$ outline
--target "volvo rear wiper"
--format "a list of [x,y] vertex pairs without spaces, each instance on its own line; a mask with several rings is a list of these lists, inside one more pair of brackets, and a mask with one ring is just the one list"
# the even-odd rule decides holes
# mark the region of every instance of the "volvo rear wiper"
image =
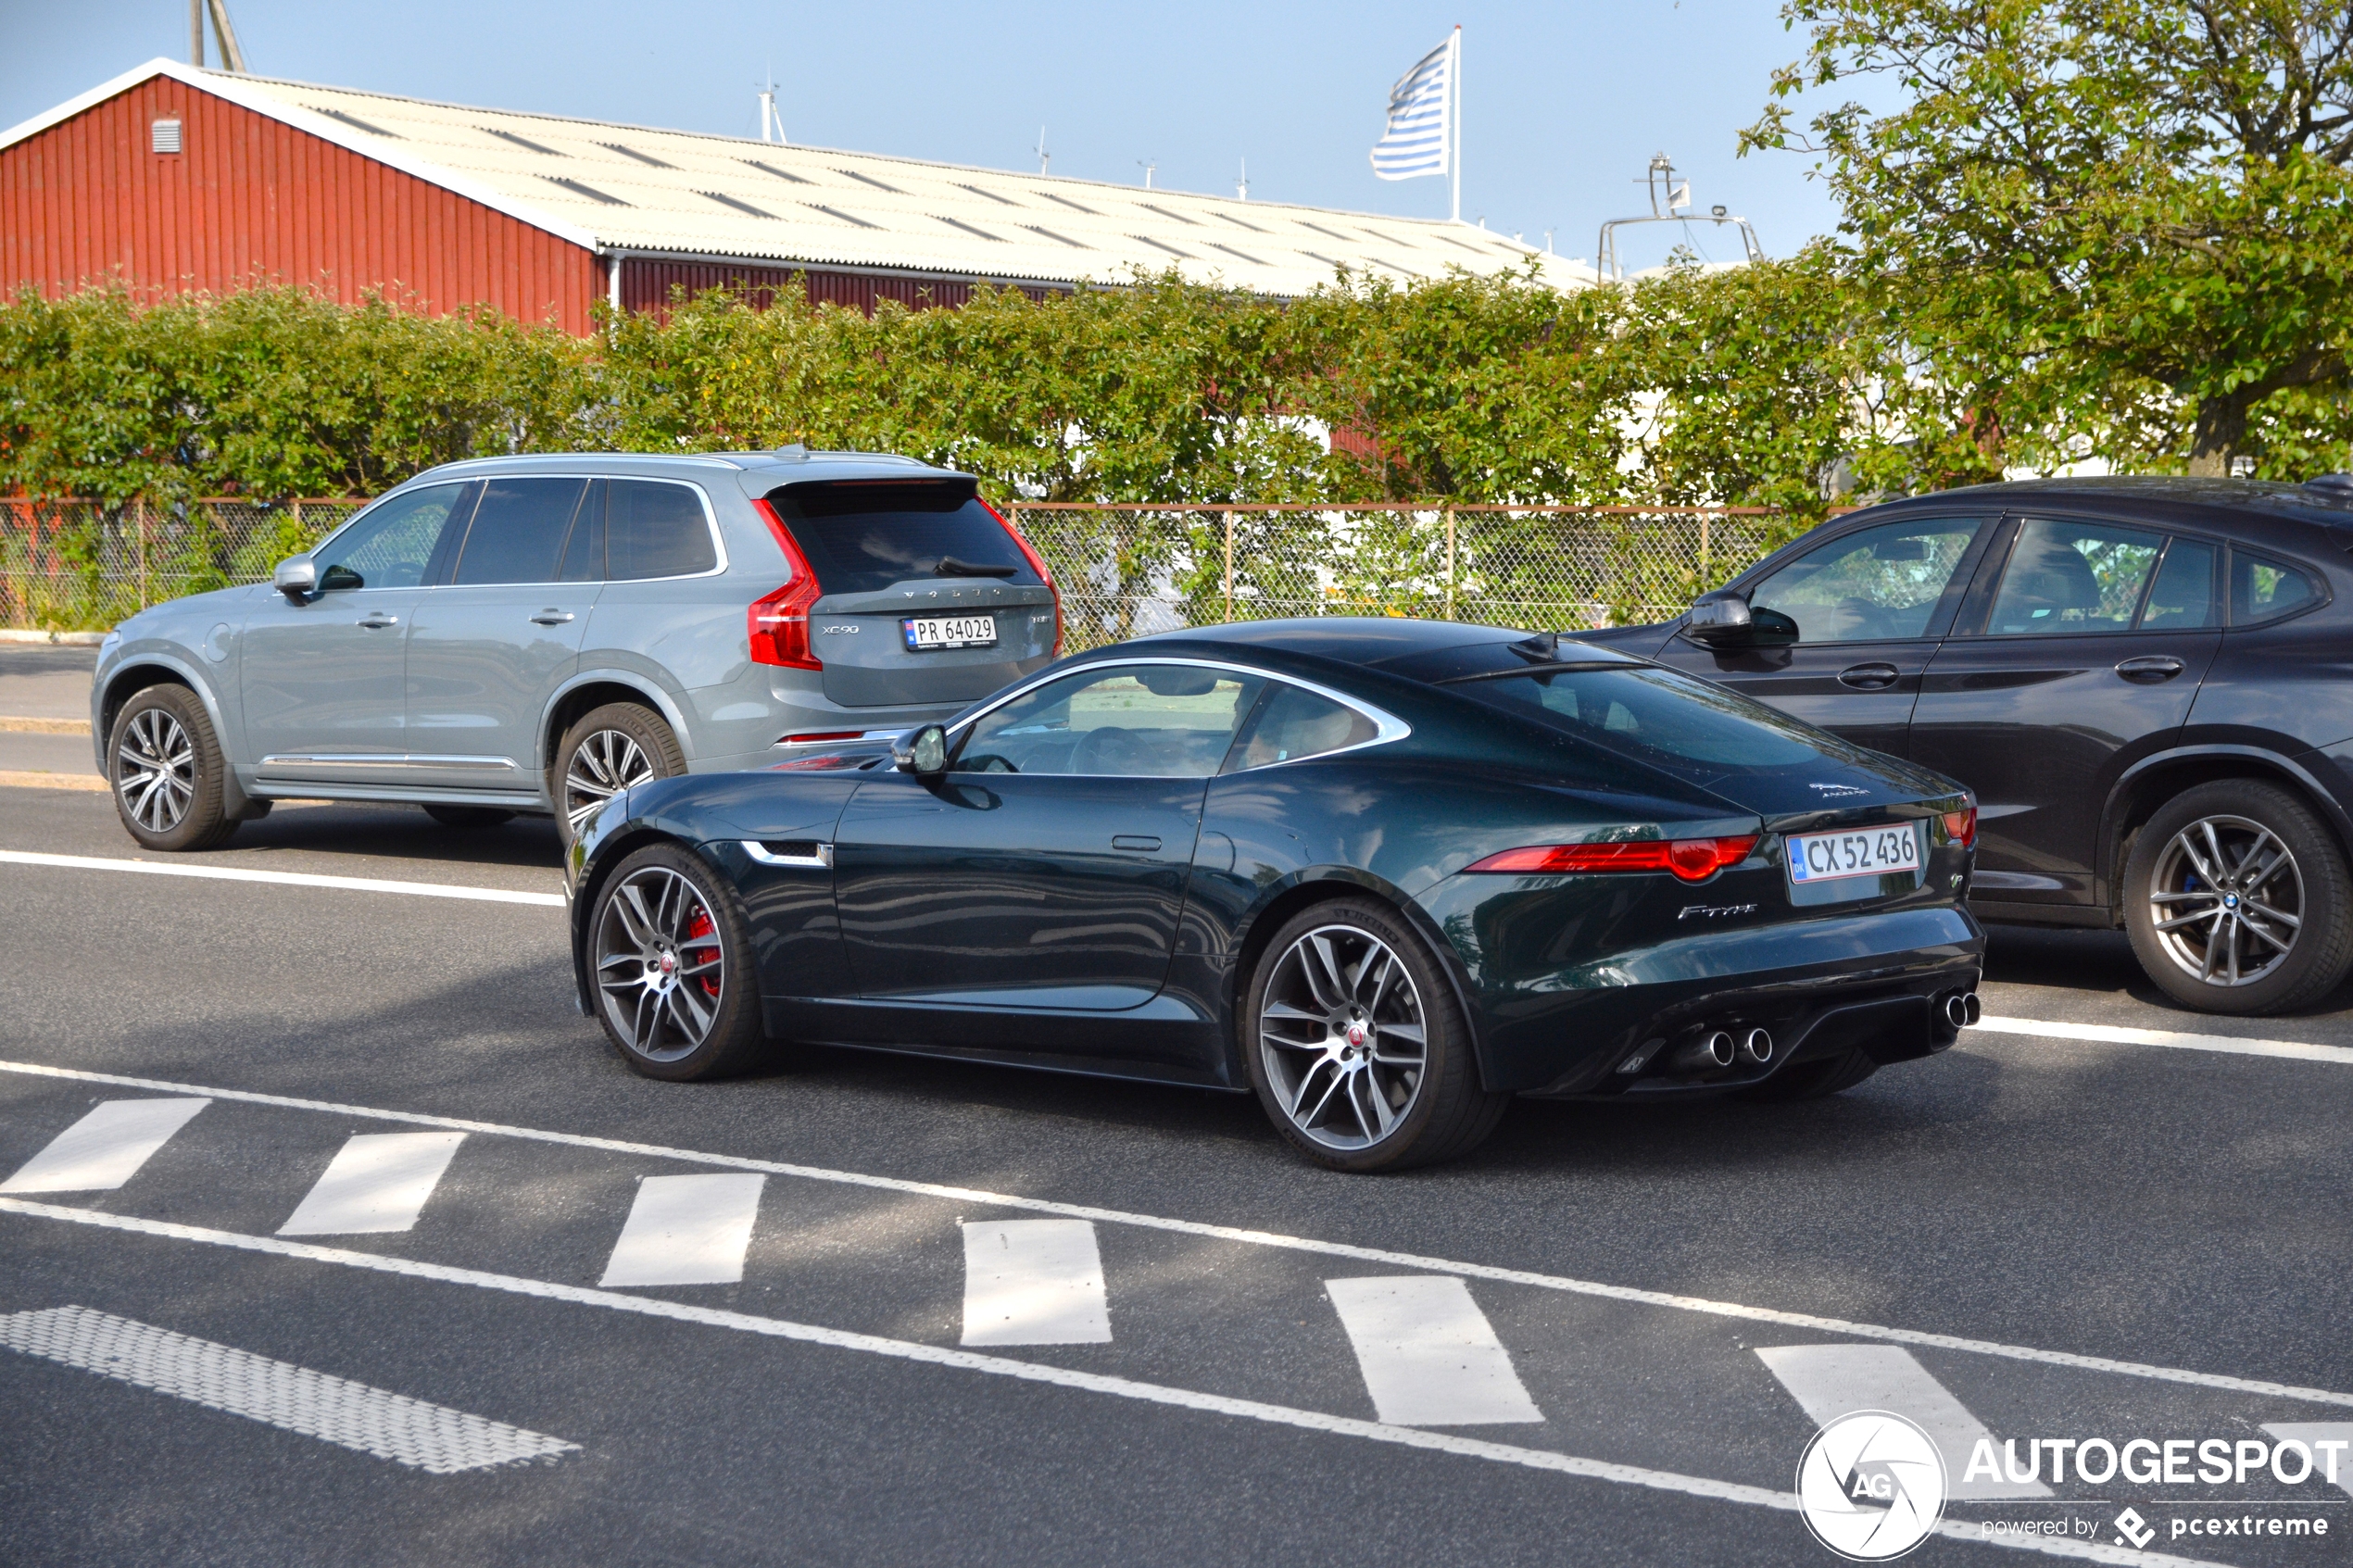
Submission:
[[940,576],[1009,578],[1020,569],[1013,565],[970,562],[950,556],[942,556],[936,564],[935,574]]

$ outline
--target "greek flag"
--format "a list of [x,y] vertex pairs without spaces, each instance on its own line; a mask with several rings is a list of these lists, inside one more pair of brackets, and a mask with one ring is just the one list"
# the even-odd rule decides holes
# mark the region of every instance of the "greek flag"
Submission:
[[1386,134],[1369,154],[1374,171],[1379,179],[1392,181],[1448,173],[1453,137],[1452,89],[1455,74],[1458,31],[1423,58],[1394,84],[1390,94]]

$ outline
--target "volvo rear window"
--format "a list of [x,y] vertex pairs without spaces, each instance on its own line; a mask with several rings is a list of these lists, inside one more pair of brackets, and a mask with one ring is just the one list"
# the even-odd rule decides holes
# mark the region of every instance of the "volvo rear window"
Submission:
[[1039,581],[1018,545],[979,500],[970,481],[839,481],[786,486],[767,497],[810,562],[824,595],[883,591],[901,582],[960,577],[1032,585]]
[[1546,724],[1600,747],[1687,778],[1769,771],[1849,758],[1844,744],[1759,704],[1706,683],[1657,668],[1546,671],[1540,667],[1498,677],[1466,679],[1450,684],[1448,689]]

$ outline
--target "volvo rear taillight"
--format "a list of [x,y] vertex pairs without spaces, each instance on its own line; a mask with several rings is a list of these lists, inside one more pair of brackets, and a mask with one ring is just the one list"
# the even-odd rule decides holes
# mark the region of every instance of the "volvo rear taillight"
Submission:
[[1755,835],[1526,847],[1491,855],[1466,868],[1466,872],[1479,873],[1558,874],[1668,872],[1686,882],[1698,882],[1746,859],[1758,842]]
[[1053,602],[1055,629],[1052,655],[1059,659],[1063,647],[1063,605],[1060,594],[1051,573],[1041,558],[1017,528],[984,500],[979,503],[997,520],[1022,552],[1033,571],[1049,589]]
[[809,611],[822,593],[816,577],[784,522],[765,499],[753,500],[751,504],[769,528],[787,561],[791,579],[786,585],[753,602],[748,609],[747,629],[750,659],[754,663],[777,667],[820,671],[823,662],[814,655],[809,636]]

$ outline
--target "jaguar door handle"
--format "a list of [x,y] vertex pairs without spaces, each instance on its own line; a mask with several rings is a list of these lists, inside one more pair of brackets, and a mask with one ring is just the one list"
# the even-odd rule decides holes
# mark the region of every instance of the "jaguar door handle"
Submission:
[[1128,851],[1149,852],[1158,851],[1162,847],[1162,839],[1156,836],[1129,834],[1121,834],[1113,836],[1112,842],[1114,849]]
[[380,611],[374,611],[356,623],[360,627],[370,629],[386,629],[397,624],[397,617]]
[[2172,679],[2183,671],[2184,665],[2180,659],[2166,656],[2144,656],[2126,659],[2115,665],[2115,671],[2124,680],[2137,684],[2155,684]]
[[572,612],[551,608],[541,610],[529,618],[532,623],[546,626],[555,626],[572,621],[575,618]]
[[1855,665],[1840,672],[1836,678],[1840,684],[1852,689],[1871,691],[1881,690],[1894,686],[1901,679],[1901,673],[1895,666],[1881,661]]

